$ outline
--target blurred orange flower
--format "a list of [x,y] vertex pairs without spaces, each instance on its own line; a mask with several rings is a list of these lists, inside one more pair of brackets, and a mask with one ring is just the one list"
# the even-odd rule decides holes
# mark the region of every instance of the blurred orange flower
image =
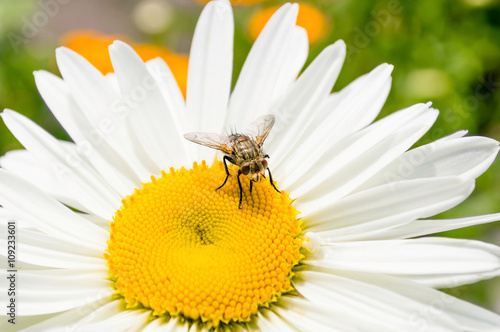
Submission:
[[177,54],[162,46],[150,44],[135,44],[129,40],[126,36],[118,35],[104,35],[94,31],[77,31],[79,30],[65,34],[61,40],[61,45],[69,48],[83,56],[99,70],[104,74],[112,73],[113,69],[109,54],[108,47],[115,40],[121,40],[127,43],[134,48],[143,61],[150,60],[157,57],[161,57],[169,66],[184,96],[186,95],[188,60],[188,54]]
[[[326,36],[331,28],[331,22],[321,10],[311,5],[304,3],[299,3],[299,11],[297,19],[297,25],[303,27],[307,32],[310,44],[315,43]],[[252,40],[256,39],[269,19],[280,6],[278,5],[263,9],[254,14],[250,19],[248,27],[249,29],[249,34]]]

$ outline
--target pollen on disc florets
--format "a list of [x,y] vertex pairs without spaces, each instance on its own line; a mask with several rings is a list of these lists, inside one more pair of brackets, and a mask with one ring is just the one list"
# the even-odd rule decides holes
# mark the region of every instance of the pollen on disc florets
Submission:
[[108,262],[110,276],[116,288],[116,293],[124,299],[129,308],[140,307],[150,308],[156,316],[181,317],[217,326],[221,323],[249,321],[259,308],[267,307],[284,293],[292,290],[290,279],[293,274],[292,269],[300,259],[301,240],[297,237],[301,230],[297,215],[287,194],[277,193],[268,181],[263,181],[253,186],[253,191],[249,194],[249,181],[242,177],[244,195],[242,209],[238,209],[239,191],[235,175],[237,170],[232,168],[232,175],[222,189],[215,191],[226,175],[221,161],[208,168],[204,162],[190,170],[183,169],[162,173],[162,177],[144,185],[123,200],[123,206],[117,211],[111,224],[110,238],[105,256]]

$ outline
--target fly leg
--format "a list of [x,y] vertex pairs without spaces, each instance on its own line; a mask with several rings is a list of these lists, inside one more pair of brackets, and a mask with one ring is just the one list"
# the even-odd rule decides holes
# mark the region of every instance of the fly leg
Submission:
[[[216,191],[223,187],[226,183],[230,174],[228,170],[227,164],[226,162],[228,161],[232,163],[234,163],[233,162],[232,158],[228,156],[224,156],[223,159],[225,169],[226,173],[226,177],[223,183],[220,187],[216,188]],[[241,203],[241,198],[240,201]],[[241,188],[241,185],[240,186]]]
[[[271,172],[269,168],[267,168],[269,174],[270,182],[275,190],[279,193],[280,193],[282,192],[278,190],[275,185],[273,181]],[[271,157],[267,154],[263,156],[265,157],[263,158],[269,158]]]
[[275,185],[273,181],[272,175],[270,170],[268,167],[267,170],[269,174],[270,182],[275,190],[279,193],[280,193],[282,192],[278,190]]
[[242,199],[242,187],[240,179],[241,171],[242,170],[238,170],[237,175],[238,182],[239,188],[240,197],[239,198],[239,209],[241,209]]
[[251,179],[250,183],[250,187],[249,190],[251,194],[252,192],[253,186],[253,182]]

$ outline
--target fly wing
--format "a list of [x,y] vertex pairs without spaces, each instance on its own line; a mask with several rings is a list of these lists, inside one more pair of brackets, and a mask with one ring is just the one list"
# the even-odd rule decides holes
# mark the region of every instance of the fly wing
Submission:
[[231,155],[233,152],[231,141],[229,137],[223,136],[214,133],[194,132],[184,134],[184,138],[192,142],[205,146],[221,151],[226,154]]
[[252,135],[259,147],[263,147],[262,146],[265,140],[269,134],[275,122],[275,118],[274,115],[265,115],[260,117],[253,122],[249,125],[246,131],[247,135]]

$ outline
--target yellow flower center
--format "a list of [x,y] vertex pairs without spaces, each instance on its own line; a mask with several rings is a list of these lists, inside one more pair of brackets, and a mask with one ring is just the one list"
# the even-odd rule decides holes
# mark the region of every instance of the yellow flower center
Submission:
[[225,178],[225,172],[221,161],[208,168],[204,162],[200,166],[195,163],[193,169],[170,170],[170,174],[163,171],[161,178],[152,180],[123,200],[123,205],[117,212],[111,225],[110,238],[105,256],[108,261],[110,277],[115,281],[116,293],[123,298],[129,308],[143,307],[150,308],[155,316],[182,317],[217,326],[221,321],[225,323],[249,321],[252,315],[276,300],[283,294],[292,290],[290,280],[293,274],[292,269],[301,257],[299,250],[301,245],[298,235],[301,231],[300,222],[287,194],[276,192],[267,179],[253,185],[253,192],[249,193],[249,180],[242,175],[243,199],[242,209],[238,209],[239,191],[236,176],[237,168],[231,168],[231,176],[224,187],[216,191]]

